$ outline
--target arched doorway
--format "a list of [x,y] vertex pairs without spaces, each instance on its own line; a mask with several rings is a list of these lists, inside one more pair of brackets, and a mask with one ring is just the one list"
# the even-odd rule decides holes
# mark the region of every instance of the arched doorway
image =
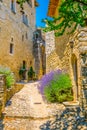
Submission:
[[75,90],[74,88],[75,98],[77,101],[78,99],[78,78],[77,65],[77,56],[76,58],[75,54],[73,54],[71,59],[72,65],[73,79],[74,82],[73,82]]

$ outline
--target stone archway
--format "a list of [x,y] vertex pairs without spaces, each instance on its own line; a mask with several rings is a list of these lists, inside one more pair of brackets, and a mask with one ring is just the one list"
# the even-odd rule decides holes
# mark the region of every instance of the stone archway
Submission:
[[77,58],[75,54],[73,54],[71,58],[72,69],[73,75],[73,86],[74,86],[73,90],[75,97],[74,96],[75,99],[73,100],[78,100],[78,78],[77,65]]

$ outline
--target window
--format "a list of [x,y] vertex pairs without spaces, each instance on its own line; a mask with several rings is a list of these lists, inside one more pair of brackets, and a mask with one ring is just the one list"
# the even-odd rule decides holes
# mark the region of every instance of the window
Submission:
[[29,25],[28,20],[28,18],[26,14],[24,13],[23,12],[22,17],[23,23],[28,26]]
[[32,65],[32,61],[30,61],[30,65]]
[[16,4],[15,0],[11,0],[11,11],[15,13],[16,13]]
[[11,42],[13,42],[13,36],[11,39]]
[[27,15],[25,16],[26,20],[26,25],[28,25],[28,19]]
[[23,61],[23,67],[25,70],[26,66],[26,61]]
[[36,34],[36,40],[38,38],[38,34]]
[[11,42],[10,47],[10,54],[13,54],[13,48],[14,46]]
[[39,38],[39,34],[37,33],[35,33],[35,39],[38,39]]

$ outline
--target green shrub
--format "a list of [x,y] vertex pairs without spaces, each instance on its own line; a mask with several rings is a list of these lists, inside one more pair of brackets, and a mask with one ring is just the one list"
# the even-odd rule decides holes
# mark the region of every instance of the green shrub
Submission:
[[19,73],[20,79],[23,79],[24,80],[26,76],[26,66],[24,65],[20,68]]
[[26,70],[27,69],[21,68],[20,67],[19,74],[21,77],[23,74]]
[[15,80],[14,76],[10,69],[9,68],[1,67],[0,65],[0,74],[4,74],[6,78],[6,84],[7,88],[8,88],[12,87],[10,86],[14,84]]
[[57,102],[61,103],[65,101],[69,101],[73,100],[72,90],[72,86],[71,81],[68,74],[61,74],[59,75],[55,75],[54,77],[49,84],[49,85],[46,86],[44,90],[44,94],[47,100],[51,102]]
[[33,79],[35,75],[35,73],[32,66],[31,66],[28,72],[28,78]]

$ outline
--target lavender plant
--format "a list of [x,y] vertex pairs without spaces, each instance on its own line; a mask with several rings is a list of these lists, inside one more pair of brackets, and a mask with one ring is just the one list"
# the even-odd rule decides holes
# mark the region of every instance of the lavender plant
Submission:
[[60,70],[55,70],[57,71],[52,71],[49,73],[43,76],[43,77],[40,82],[39,89],[39,90],[43,97],[49,101],[50,102],[60,102],[60,103],[64,101],[69,101],[73,100],[72,90],[72,86],[70,78],[68,74],[64,71]]
[[44,96],[44,90],[46,86],[48,86],[53,79],[55,74],[60,75],[62,72],[62,70],[58,69],[59,70],[52,71],[45,75],[44,75],[40,81],[39,86],[38,88],[40,93],[41,93],[42,96]]

